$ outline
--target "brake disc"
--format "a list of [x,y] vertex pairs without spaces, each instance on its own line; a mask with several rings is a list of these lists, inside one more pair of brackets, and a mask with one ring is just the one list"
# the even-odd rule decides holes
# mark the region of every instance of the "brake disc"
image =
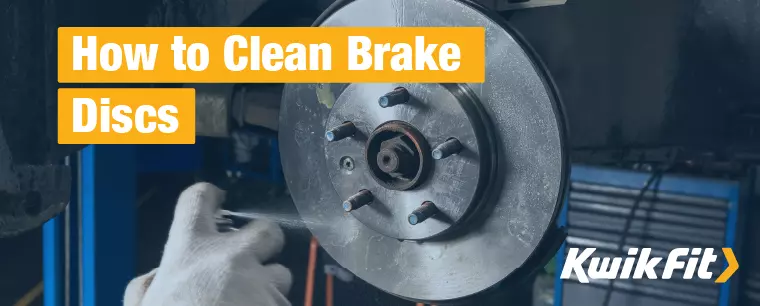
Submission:
[[454,0],[359,0],[338,2],[321,16],[314,26],[351,26],[364,27],[387,26],[476,26],[486,28],[486,82],[474,84],[421,84],[399,83],[377,84],[287,84],[284,89],[280,120],[280,146],[286,180],[299,214],[326,251],[343,266],[367,282],[391,294],[417,301],[451,301],[469,297],[508,280],[522,280],[539,262],[534,259],[553,254],[557,249],[552,233],[563,196],[568,169],[563,118],[556,91],[546,71],[527,45],[498,16],[471,2]]

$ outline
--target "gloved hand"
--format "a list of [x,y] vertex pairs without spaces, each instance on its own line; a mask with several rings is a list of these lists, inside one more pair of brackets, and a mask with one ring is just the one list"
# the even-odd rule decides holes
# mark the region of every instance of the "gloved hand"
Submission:
[[217,229],[215,218],[226,193],[210,183],[197,183],[184,191],[180,195],[160,266],[152,271],[131,281],[127,287],[124,299],[124,306],[271,306],[290,305],[286,297],[292,283],[292,277],[288,269],[278,264],[262,264],[281,251],[284,243],[283,231],[275,224],[264,220],[255,220],[236,232],[220,233]]

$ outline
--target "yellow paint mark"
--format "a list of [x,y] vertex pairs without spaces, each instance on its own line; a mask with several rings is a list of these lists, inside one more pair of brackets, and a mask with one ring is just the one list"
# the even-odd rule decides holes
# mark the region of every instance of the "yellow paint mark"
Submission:
[[325,105],[328,109],[332,108],[335,102],[335,98],[333,93],[332,93],[330,84],[321,83],[317,85],[316,93],[319,103]]

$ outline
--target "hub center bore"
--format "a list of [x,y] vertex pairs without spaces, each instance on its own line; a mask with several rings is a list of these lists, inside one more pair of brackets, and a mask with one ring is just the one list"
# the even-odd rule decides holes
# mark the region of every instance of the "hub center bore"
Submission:
[[430,167],[431,161],[430,146],[420,132],[410,124],[402,121],[389,121],[378,127],[370,136],[366,144],[365,154],[372,177],[381,185],[386,188],[396,190],[409,190],[424,182]]
[[384,172],[391,175],[398,174],[404,174],[400,171],[405,170],[409,169],[403,169],[400,164],[403,162],[399,159],[410,157],[400,157],[406,154],[394,148],[389,149],[383,149],[379,152],[377,160],[379,168]]

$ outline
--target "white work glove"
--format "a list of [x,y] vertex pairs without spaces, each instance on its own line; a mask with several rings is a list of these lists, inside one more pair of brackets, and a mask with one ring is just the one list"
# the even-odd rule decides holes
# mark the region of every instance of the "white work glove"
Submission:
[[225,197],[225,192],[210,183],[197,183],[184,191],[180,195],[160,266],[147,274],[134,279],[127,286],[124,299],[124,306],[290,306],[286,296],[292,284],[292,277],[288,269],[278,264],[262,264],[281,251],[284,243],[283,231],[275,224],[264,220],[255,220],[238,231],[221,233],[217,229],[215,217]]

